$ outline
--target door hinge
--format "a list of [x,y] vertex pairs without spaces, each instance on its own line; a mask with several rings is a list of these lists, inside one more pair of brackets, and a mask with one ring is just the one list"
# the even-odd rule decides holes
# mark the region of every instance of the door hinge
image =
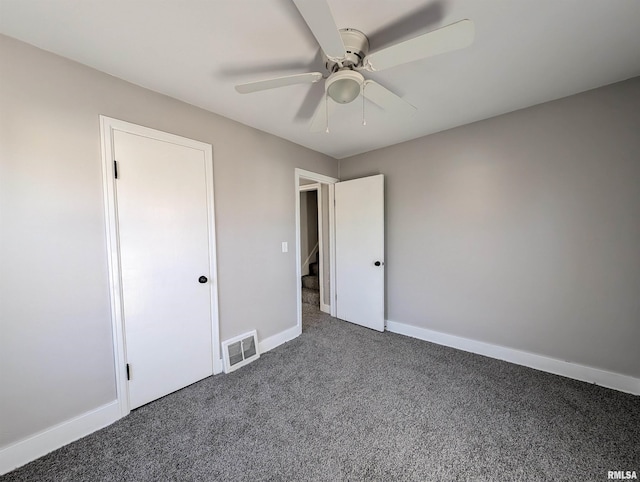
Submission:
[[127,380],[131,380],[131,375],[130,366],[127,362],[126,366],[126,370]]
[[117,179],[118,179],[118,168],[117,161],[115,160],[113,161],[114,165],[114,178]]

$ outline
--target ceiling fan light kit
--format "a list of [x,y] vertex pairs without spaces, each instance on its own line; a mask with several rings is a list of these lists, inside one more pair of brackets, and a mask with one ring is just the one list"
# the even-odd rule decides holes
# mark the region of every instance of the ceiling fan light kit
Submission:
[[364,77],[359,72],[351,70],[341,70],[330,75],[325,84],[327,94],[331,99],[340,104],[345,104],[354,101],[361,93],[364,82]]
[[365,34],[355,29],[348,28],[338,29],[326,0],[292,0],[321,47],[326,74],[315,72],[292,75],[237,85],[236,90],[243,94],[301,83],[315,83],[325,78],[325,94],[317,107],[310,127],[312,131],[317,131],[322,124],[328,133],[329,97],[337,104],[349,104],[361,95],[366,99],[371,101],[392,115],[405,115],[416,110],[413,106],[377,82],[366,79],[359,71],[374,72],[466,47],[473,43],[475,32],[473,22],[465,19],[441,28],[395,44],[369,54],[369,40]]

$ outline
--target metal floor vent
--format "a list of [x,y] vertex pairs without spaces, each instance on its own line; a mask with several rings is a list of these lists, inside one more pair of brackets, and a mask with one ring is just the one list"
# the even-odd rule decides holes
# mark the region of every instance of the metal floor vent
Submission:
[[253,331],[227,340],[222,343],[225,373],[229,373],[259,358],[259,354],[257,341],[257,331]]

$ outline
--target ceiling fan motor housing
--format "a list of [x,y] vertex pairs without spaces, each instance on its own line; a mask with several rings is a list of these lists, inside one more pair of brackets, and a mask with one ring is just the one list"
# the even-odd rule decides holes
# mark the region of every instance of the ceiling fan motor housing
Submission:
[[325,66],[329,72],[334,72],[342,68],[355,68],[362,67],[364,59],[369,51],[369,41],[365,34],[356,29],[346,28],[339,31],[345,47],[345,56],[341,58],[329,58],[324,53],[322,54],[325,61]]

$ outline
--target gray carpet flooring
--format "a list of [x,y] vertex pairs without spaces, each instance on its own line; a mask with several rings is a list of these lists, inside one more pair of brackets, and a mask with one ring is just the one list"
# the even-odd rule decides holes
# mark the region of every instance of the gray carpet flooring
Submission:
[[390,333],[383,334],[333,319],[306,305],[302,336],[263,355],[258,361],[231,374],[208,378],[132,412],[129,417],[1,477],[8,481],[96,481],[223,480],[227,481],[338,480],[502,480],[605,481],[609,470],[636,470],[640,475],[640,398],[619,392]]

